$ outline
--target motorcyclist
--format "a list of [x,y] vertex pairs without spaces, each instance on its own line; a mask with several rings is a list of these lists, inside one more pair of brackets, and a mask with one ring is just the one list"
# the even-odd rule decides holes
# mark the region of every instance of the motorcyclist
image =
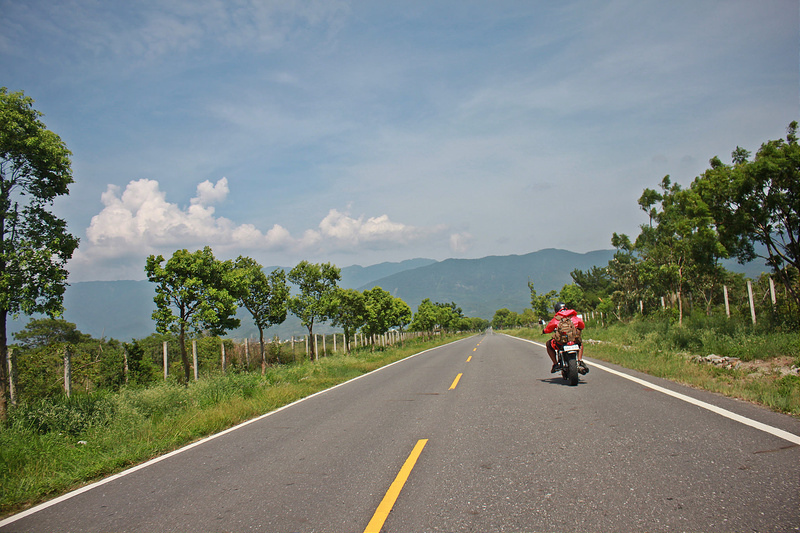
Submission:
[[[569,318],[578,329],[583,331],[585,324],[581,318],[577,316],[577,311],[567,308],[564,303],[559,302],[554,305],[555,317],[543,328],[543,334],[551,333],[557,328],[559,321],[563,318]],[[547,341],[546,346],[547,351],[552,363],[551,373],[555,373],[561,369],[557,361],[556,352],[563,346],[555,341],[555,337]],[[583,347],[579,339],[580,349],[577,357],[579,368],[583,374],[589,371],[582,359],[583,355]]]

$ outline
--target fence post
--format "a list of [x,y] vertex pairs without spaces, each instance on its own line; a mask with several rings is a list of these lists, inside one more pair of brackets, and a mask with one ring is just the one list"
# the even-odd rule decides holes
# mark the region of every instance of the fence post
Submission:
[[249,346],[249,340],[250,339],[246,338],[244,339],[245,343],[245,349],[246,365],[248,372],[250,369]]
[[222,372],[225,373],[226,369],[226,354],[225,349],[224,340],[221,339],[221,360]]
[[168,377],[168,371],[169,367],[168,360],[168,345],[166,340],[165,342],[164,340],[162,349],[163,353],[164,380],[165,378],[165,381]]
[[730,309],[728,293],[728,289],[726,285],[723,286],[724,299],[726,314],[727,317],[730,318]]
[[17,405],[17,363],[15,350],[12,346],[8,350],[8,364],[9,386],[9,399],[12,405]]
[[70,349],[69,345],[65,345],[64,350],[64,388],[66,396],[70,398],[71,392],[71,356]]
[[748,295],[752,320],[753,324],[756,324],[756,315],[754,305],[754,301],[752,287],[752,282],[748,278],[747,283]]
[[770,291],[771,299],[773,307],[775,307],[777,304],[776,294],[774,282],[773,278],[769,278]]
[[197,340],[193,338],[192,343],[193,362],[194,372],[194,381],[198,381],[199,376],[198,359],[197,344]]

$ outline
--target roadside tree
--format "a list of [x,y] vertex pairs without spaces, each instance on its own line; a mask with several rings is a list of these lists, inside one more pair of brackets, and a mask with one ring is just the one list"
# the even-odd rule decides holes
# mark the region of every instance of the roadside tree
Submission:
[[366,312],[364,295],[360,292],[354,289],[337,288],[333,298],[335,302],[332,320],[332,324],[338,327],[342,327],[344,331],[345,343],[345,349],[349,354],[350,348],[350,340],[357,330],[364,325]]
[[[315,323],[327,321],[334,316],[335,295],[338,282],[341,278],[340,269],[330,263],[314,264],[307,261],[302,261],[289,272],[288,280],[297,287],[301,293],[289,299],[289,310],[299,318],[308,331],[309,338],[313,340],[313,327]],[[314,342],[310,342],[311,360],[317,360]]]
[[262,375],[266,372],[266,357],[264,335],[264,329],[283,323],[287,316],[289,290],[287,285],[285,272],[281,269],[276,269],[268,277],[264,272],[262,266],[252,258],[239,256],[234,264],[240,275],[244,284],[244,289],[239,299],[240,303],[250,312],[259,331],[259,337]]
[[145,270],[149,280],[157,284],[155,300],[157,308],[151,317],[156,321],[158,333],[175,332],[178,336],[185,383],[189,383],[191,366],[186,347],[186,332],[191,329],[198,332],[207,331],[214,335],[220,335],[226,330],[238,327],[239,321],[235,316],[238,300],[244,292],[244,281],[235,268],[232,261],[220,261],[215,258],[210,247],[191,253],[185,249],[176,251],[164,264],[164,257],[152,255],[147,258]]
[[50,131],[40,119],[42,114],[33,108],[34,101],[20,92],[9,93],[3,86],[0,90],[0,420],[5,420],[9,390],[7,320],[9,315],[42,313],[54,318],[63,313],[63,298],[68,273],[64,267],[78,245],[79,240],[68,232],[66,221],[55,216],[50,210],[56,197],[69,194],[68,186],[73,182],[69,150],[58,135]]

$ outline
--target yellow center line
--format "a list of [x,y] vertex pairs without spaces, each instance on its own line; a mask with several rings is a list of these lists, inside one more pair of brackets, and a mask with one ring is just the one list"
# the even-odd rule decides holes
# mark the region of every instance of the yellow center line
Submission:
[[459,373],[456,377],[449,389],[450,390],[454,390],[456,387],[462,375],[462,373]]
[[384,523],[388,516],[423,449],[429,439],[421,439],[417,443],[379,505],[375,512],[364,533],[380,533]]
[[477,347],[476,346],[473,350],[474,352],[477,351]]
[[472,357],[473,356],[469,356],[467,360],[466,361],[466,362],[470,362]]

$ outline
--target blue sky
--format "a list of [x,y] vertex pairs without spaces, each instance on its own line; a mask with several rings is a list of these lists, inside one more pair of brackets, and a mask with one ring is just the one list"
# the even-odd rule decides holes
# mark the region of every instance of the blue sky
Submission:
[[73,154],[74,185],[55,207],[82,244],[69,265],[70,281],[144,278],[145,256],[210,245],[220,259],[249,254],[266,266],[292,266],[303,259],[345,266],[426,257],[438,260],[527,253],[552,246],[580,252],[609,248],[613,231],[636,235],[645,218],[635,202],[646,187],[656,188],[664,174],[687,186],[715,154],[727,162],[737,145],[755,152],[763,141],[784,137],[788,123],[800,117],[800,9],[796,1],[650,1],[285,1],[162,0],[129,2],[101,0],[0,0],[0,85],[33,97],[48,127],[61,136]]

